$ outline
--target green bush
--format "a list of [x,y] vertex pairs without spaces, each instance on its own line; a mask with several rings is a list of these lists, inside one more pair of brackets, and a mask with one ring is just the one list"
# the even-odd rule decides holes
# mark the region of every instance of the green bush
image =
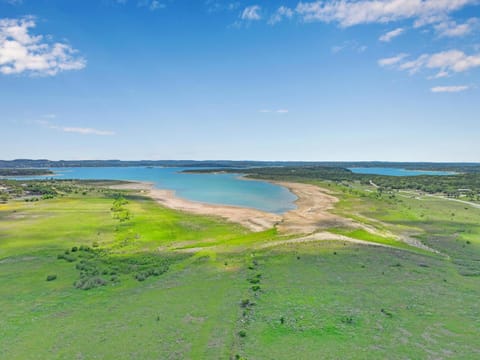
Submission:
[[61,260],[62,259],[68,262],[74,262],[78,259],[77,258],[71,255],[67,254],[59,254],[58,256],[57,254],[57,259]]
[[55,274],[50,274],[52,275],[48,275],[46,279],[46,281],[53,281],[57,279],[57,275]]
[[241,307],[244,308],[245,308],[251,305],[251,303],[249,299],[243,299],[240,304]]
[[74,284],[75,287],[82,290],[88,290],[99,287],[107,285],[107,281],[102,278],[98,277],[93,277],[89,278],[82,278],[76,281]]

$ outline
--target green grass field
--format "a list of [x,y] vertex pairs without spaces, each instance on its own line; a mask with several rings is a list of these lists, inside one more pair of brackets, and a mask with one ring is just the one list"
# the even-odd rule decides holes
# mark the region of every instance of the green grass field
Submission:
[[[457,203],[431,198],[418,199],[407,195],[374,197],[365,187],[353,188],[335,186],[331,188],[341,197],[335,212],[396,235],[413,237],[440,253],[436,254],[397,245],[397,240],[344,229],[335,231],[364,240],[388,243],[392,248],[327,241],[305,244],[292,243],[260,250],[257,245],[286,238],[274,229],[254,234],[239,226],[213,218],[192,215],[163,208],[148,199],[131,195],[120,209],[128,214],[121,222],[112,209],[114,199],[101,192],[91,192],[84,196],[76,194],[35,202],[13,201],[0,206],[0,359],[398,359],[474,359],[480,357],[480,304],[480,210]],[[83,290],[73,286],[82,277],[105,279],[106,285]],[[57,275],[54,281],[46,281],[48,275]],[[165,271],[156,273],[160,263]],[[139,282],[138,274],[148,275]],[[79,270],[80,264],[89,270]]]

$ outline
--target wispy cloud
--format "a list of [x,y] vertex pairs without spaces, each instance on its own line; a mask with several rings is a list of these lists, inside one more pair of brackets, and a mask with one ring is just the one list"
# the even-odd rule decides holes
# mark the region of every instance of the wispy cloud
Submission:
[[453,93],[462,92],[467,90],[471,87],[470,86],[462,85],[460,86],[441,86],[433,87],[431,88],[431,92],[436,93]]
[[206,0],[205,4],[209,13],[213,13],[225,11],[232,11],[236,10],[241,6],[240,2],[236,1],[231,1],[227,2],[218,0]]
[[378,60],[378,64],[383,67],[396,65],[396,64],[400,63],[403,59],[407,57],[408,55],[404,53],[402,53],[395,56],[386,58],[381,58],[383,59]]
[[291,9],[287,7],[283,6],[280,6],[270,18],[268,21],[268,24],[273,25],[274,25],[280,22],[285,19],[291,19],[294,15],[294,11]]
[[[75,133],[83,135],[91,135],[106,136],[110,136],[115,135],[115,132],[111,131],[95,129],[96,128],[82,127],[73,127],[61,126],[54,124],[47,120],[37,120],[36,123],[46,128],[57,130],[69,133]],[[45,118],[55,118],[56,116],[51,117],[43,116]],[[47,115],[53,115],[52,113]]]
[[458,73],[467,71],[476,67],[480,67],[480,54],[468,55],[459,50],[451,50],[432,54],[424,54],[412,60],[405,60],[405,53],[392,58],[381,59],[378,63],[382,66],[391,66],[399,70],[407,71],[411,74],[417,73],[421,70],[426,69],[434,70],[438,71],[434,77],[438,78],[445,77],[453,73]]
[[258,5],[253,5],[245,8],[242,12],[240,16],[241,19],[247,21],[257,21],[262,19],[262,17],[260,13],[262,8]]
[[157,0],[139,0],[138,2],[138,6],[141,7],[145,7],[149,9],[151,11],[153,11],[166,8],[166,4]]
[[401,35],[405,32],[405,29],[403,28],[398,28],[384,34],[381,36],[380,36],[379,40],[383,42],[389,42],[393,39]]
[[478,28],[480,23],[477,18],[472,18],[465,22],[466,23],[459,24],[455,21],[451,20],[441,22],[434,26],[435,29],[439,36],[444,37],[460,37],[465,36],[473,32],[477,28]]
[[[137,7],[149,9],[151,11],[153,11],[166,8],[167,6],[165,2],[166,1],[154,0],[132,0],[131,3],[136,4]],[[130,0],[114,0],[114,3],[120,5],[126,5],[131,2],[128,1]]]
[[367,46],[359,44],[357,41],[346,41],[342,43],[342,44],[334,46],[330,49],[333,54],[336,54],[346,50],[355,51],[353,52],[361,53],[365,52],[367,50]]
[[262,109],[258,111],[261,113],[271,113],[284,114],[289,113],[289,110],[287,109],[280,109],[276,110],[266,109]]
[[68,44],[56,42],[53,43],[47,40],[48,38],[41,35],[33,35],[29,31],[37,25],[33,17],[26,17],[19,19],[0,19],[0,72],[7,75],[26,73],[31,75],[44,76],[52,76],[64,71],[83,69],[86,65],[86,60],[82,57],[77,55],[78,51],[73,48]]
[[60,129],[65,132],[76,133],[84,135],[91,135],[110,136],[116,134],[112,131],[108,131],[100,130],[92,128],[72,127],[61,127]]
[[335,22],[344,27],[370,23],[387,23],[400,20],[409,19],[416,19],[417,26],[438,21],[445,18],[452,12],[460,9],[468,5],[475,4],[478,0],[364,0],[354,1],[344,0],[301,2],[296,6],[296,12],[307,22],[317,21],[326,22]]

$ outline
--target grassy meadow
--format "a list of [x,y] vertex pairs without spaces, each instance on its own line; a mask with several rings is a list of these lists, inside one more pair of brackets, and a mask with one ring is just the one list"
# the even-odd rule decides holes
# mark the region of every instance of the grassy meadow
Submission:
[[[340,197],[335,212],[395,236],[391,238],[349,229],[330,229],[336,233],[390,246],[369,246],[333,241],[281,244],[281,239],[291,239],[273,229],[259,233],[252,233],[238,225],[215,218],[198,216],[164,208],[147,198],[129,192],[115,198],[112,193],[95,190],[32,202],[12,200],[0,206],[0,359],[368,359],[474,359],[480,357],[480,304],[480,209],[432,197],[419,197],[409,193],[379,194],[366,185],[337,185],[319,182]],[[437,252],[421,250],[398,242],[407,238],[419,241]],[[276,245],[263,248],[259,245],[274,241]]]

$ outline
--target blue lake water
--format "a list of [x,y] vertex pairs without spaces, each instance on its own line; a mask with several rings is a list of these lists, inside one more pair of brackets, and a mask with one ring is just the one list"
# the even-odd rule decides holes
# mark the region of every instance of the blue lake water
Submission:
[[455,175],[455,172],[443,171],[431,171],[415,170],[411,170],[396,168],[370,167],[372,168],[349,168],[353,173],[362,174],[382,175],[391,176],[410,176],[433,175],[440,176],[449,175]]
[[119,180],[142,181],[150,182],[160,189],[166,189],[175,191],[176,195],[182,198],[194,201],[214,204],[229,205],[252,208],[280,214],[296,208],[294,203],[297,197],[286,188],[266,182],[251,180],[243,180],[239,174],[190,174],[180,173],[186,168],[165,168],[155,167],[151,168],[139,167],[100,167],[98,168],[56,168],[51,170],[55,172],[55,176],[50,175],[45,177],[29,177],[29,179],[35,178],[78,179]]

